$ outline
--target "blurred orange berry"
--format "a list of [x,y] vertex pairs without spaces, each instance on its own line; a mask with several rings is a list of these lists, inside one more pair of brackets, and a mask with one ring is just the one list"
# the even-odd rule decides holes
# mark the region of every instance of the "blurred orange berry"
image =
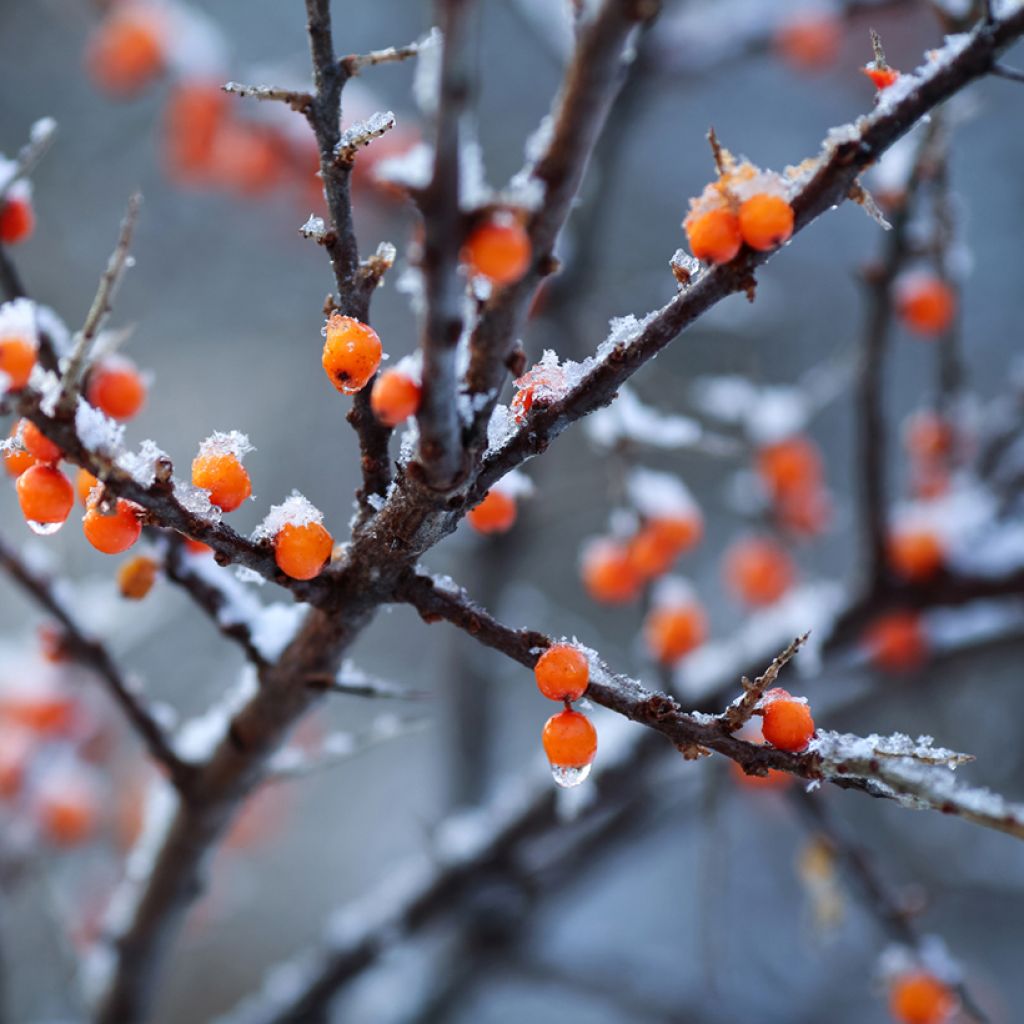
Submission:
[[211,173],[218,183],[245,197],[254,197],[264,194],[280,182],[285,172],[284,144],[276,132],[266,126],[226,120],[220,124],[214,136],[210,157]]
[[945,559],[945,548],[943,543],[933,530],[925,528],[905,528],[893,532],[889,541],[889,562],[894,573],[903,579],[913,582],[923,582],[932,578],[942,569]]
[[654,607],[647,616],[644,625],[644,639],[650,653],[659,662],[665,665],[671,665],[701,645],[706,638],[708,630],[707,617],[702,607],[696,602],[681,604],[667,604]]
[[229,116],[228,104],[230,100],[217,83],[201,81],[185,81],[175,86],[169,95],[164,118],[164,154],[171,177],[183,184],[204,184],[210,182],[214,174],[213,158],[218,132]]
[[155,584],[159,569],[159,565],[154,558],[143,555],[139,555],[123,563],[118,569],[117,580],[120,592],[123,597],[130,600],[141,600],[145,598]]
[[795,492],[803,492],[820,484],[823,475],[821,454],[816,444],[806,435],[795,435],[781,441],[761,446],[756,455],[756,465],[758,474],[772,498],[776,499]]
[[529,268],[532,255],[530,240],[526,230],[515,216],[508,214],[494,216],[475,227],[466,238],[461,258],[471,273],[485,278],[498,286],[508,285],[521,279]]
[[134,95],[161,75],[165,66],[163,27],[156,13],[142,4],[124,3],[116,6],[95,29],[88,42],[85,57],[86,70],[96,85],[110,95],[123,98]]
[[628,547],[612,539],[602,539],[588,543],[582,556],[581,571],[584,586],[593,599],[602,603],[617,604],[629,602],[638,596],[642,582],[630,556]]
[[517,508],[515,500],[512,496],[500,490],[492,489],[486,493],[482,501],[467,512],[467,520],[476,531],[484,534],[501,533],[508,531],[517,519]]
[[772,604],[790,589],[796,577],[796,571],[791,558],[784,548],[770,538],[748,537],[736,541],[727,551],[724,563],[725,580],[731,591],[745,603],[756,607]]
[[775,36],[775,48],[781,58],[791,67],[802,72],[818,72],[831,67],[837,59],[842,38],[842,28],[837,18],[828,14],[811,12],[794,16],[779,27]]
[[22,789],[35,744],[34,740],[30,732],[13,724],[0,722],[0,800],[9,801],[17,797]]
[[26,386],[36,362],[37,354],[36,346],[24,338],[13,336],[0,338],[0,373],[7,375],[10,389],[21,389]]
[[899,976],[890,984],[889,1009],[893,1019],[901,1024],[947,1024],[951,1019],[958,1005],[958,1001],[948,985],[925,971],[914,971]]
[[939,414],[930,410],[920,410],[911,416],[906,423],[904,434],[906,448],[911,457],[920,461],[939,460],[949,456],[953,450],[955,436],[952,424]]
[[94,784],[90,782],[88,774],[62,770],[48,777],[36,795],[35,811],[42,834],[54,845],[61,847],[71,847],[80,845],[92,838],[98,826],[100,815],[99,797]]
[[132,418],[139,412],[146,398],[147,388],[135,366],[122,357],[95,364],[89,374],[86,397],[89,403],[114,419],[125,420]]
[[946,283],[934,275],[923,273],[913,273],[896,283],[896,304],[899,315],[907,328],[916,334],[928,337],[938,336],[948,329],[952,323],[957,311],[957,301],[953,289]]
[[420,385],[411,377],[396,368],[384,371],[376,378],[371,393],[371,407],[378,420],[386,426],[394,427],[417,413],[420,405],[422,390]]
[[879,616],[865,631],[863,645],[874,664],[885,671],[894,673],[913,672],[922,665],[928,653],[927,639],[919,614],[909,610],[895,610]]

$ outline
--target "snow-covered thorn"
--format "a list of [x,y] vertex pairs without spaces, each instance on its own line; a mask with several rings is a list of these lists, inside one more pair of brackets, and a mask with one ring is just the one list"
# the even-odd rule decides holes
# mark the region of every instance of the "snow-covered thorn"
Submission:
[[378,286],[386,274],[393,266],[397,255],[396,247],[391,242],[381,242],[374,254],[361,262],[360,269],[361,278],[374,288]]
[[764,673],[751,682],[745,675],[742,679],[743,694],[727,708],[719,718],[723,726],[728,732],[735,732],[744,726],[752,716],[766,691],[774,685],[783,667],[793,658],[809,636],[809,632],[796,638],[773,660]]
[[364,121],[353,124],[343,132],[334,152],[335,162],[341,164],[351,164],[360,149],[369,145],[373,140],[382,136],[395,127],[396,119],[393,111],[377,112]]
[[311,214],[307,221],[299,228],[299,232],[303,237],[313,240],[319,244],[324,244],[328,234],[328,230],[322,217]]
[[858,179],[852,184],[847,197],[858,205],[884,230],[891,230],[892,226],[870,193]]
[[268,86],[254,86],[230,81],[222,87],[223,91],[241,97],[248,97],[263,101],[274,101],[283,102],[297,112],[304,113],[308,110],[313,101],[311,93],[299,90],[291,90]]

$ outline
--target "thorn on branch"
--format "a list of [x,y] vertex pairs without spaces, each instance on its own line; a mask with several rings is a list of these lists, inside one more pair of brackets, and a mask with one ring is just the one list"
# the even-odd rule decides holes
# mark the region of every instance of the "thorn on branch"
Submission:
[[369,145],[373,140],[381,137],[396,126],[396,117],[392,111],[375,113],[366,120],[352,125],[343,132],[334,152],[335,163],[351,165],[360,149]]
[[742,728],[752,717],[765,692],[774,685],[782,669],[795,655],[811,634],[805,633],[792,641],[771,663],[765,671],[753,681],[745,676],[741,680],[744,692],[720,717],[721,724],[726,731],[735,732]]
[[254,86],[230,81],[222,87],[223,91],[241,97],[249,97],[264,101],[275,101],[282,102],[298,113],[307,114],[313,102],[313,97],[309,92],[284,89],[268,86]]

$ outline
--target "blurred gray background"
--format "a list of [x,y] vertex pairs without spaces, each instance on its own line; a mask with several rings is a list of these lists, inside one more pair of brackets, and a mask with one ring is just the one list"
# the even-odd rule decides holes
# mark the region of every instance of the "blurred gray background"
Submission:
[[[343,535],[356,482],[357,452],[344,417],[349,402],[326,386],[319,363],[321,304],[331,284],[324,254],[296,232],[310,211],[292,190],[250,201],[174,187],[160,169],[159,128],[166,83],[124,103],[97,94],[80,69],[83,43],[96,15],[85,0],[0,0],[0,152],[14,153],[36,118],[52,114],[61,126],[56,145],[35,176],[38,231],[15,255],[30,292],[76,326],[85,315],[130,191],[141,186],[145,202],[134,248],[137,264],[122,287],[114,322],[137,325],[128,351],[157,377],[147,408],[128,429],[131,443],[152,436],[185,468],[199,440],[215,429],[244,429],[258,450],[249,460],[257,499],[231,517],[244,531],[295,486],[323,510],[336,537]],[[784,798],[737,791],[715,764],[667,768],[653,807],[624,840],[582,858],[578,876],[547,896],[516,952],[479,965],[431,1018],[455,1022],[751,1021],[862,1024],[888,1019],[871,977],[884,939],[854,899],[836,930],[817,932],[794,866],[808,834]],[[261,844],[217,857],[211,893],[194,912],[163,984],[157,1021],[199,1021],[223,1011],[258,982],[266,966],[314,937],[326,909],[362,892],[428,841],[432,827],[450,808],[477,799],[508,773],[538,767],[540,726],[549,711],[525,672],[442,625],[426,628],[406,608],[381,614],[351,655],[364,668],[434,694],[425,706],[435,726],[288,788],[280,828]],[[667,78],[640,96],[569,320],[579,345],[597,345],[610,316],[645,312],[673,294],[666,260],[683,241],[679,220],[712,171],[703,135],[712,121],[724,142],[764,166],[780,168],[815,153],[826,131],[868,109],[872,90],[856,69],[869,57],[866,20],[853,24],[836,68],[815,78],[796,74],[769,54],[723,64],[702,77]],[[863,317],[855,271],[880,245],[880,229],[852,205],[824,218],[760,273],[757,303],[728,299],[635,380],[642,396],[667,408],[685,408],[687,382],[702,372],[741,372],[761,382],[784,382],[854,345]],[[461,530],[428,558],[520,624],[578,636],[623,670],[648,671],[635,647],[640,611],[596,609],[583,595],[575,574],[578,542],[607,526],[612,473],[576,430],[528,470],[540,489],[509,537],[495,545]],[[1012,839],[836,791],[824,796],[839,819],[876,853],[893,883],[921,887],[927,928],[943,935],[1000,1021],[1022,1020],[1021,923],[1024,852]],[[997,394],[1020,340],[1021,241],[1024,231],[1024,90],[995,79],[972,90],[977,115],[959,129],[952,170],[974,265],[963,303],[971,382],[982,396]],[[980,755],[971,777],[1024,797],[1018,721],[1021,646],[1008,645],[980,656],[954,659],[910,682],[897,682],[828,727],[861,731],[905,729]],[[560,75],[557,60],[508,1],[484,0],[479,20],[481,136],[491,183],[502,183],[521,163],[523,141],[547,109]],[[124,658],[156,694],[188,714],[200,711],[236,676],[239,659],[179,594],[162,584],[156,627],[130,624],[147,611],[125,606]],[[302,4],[221,0],[204,6],[231,39],[231,77],[246,82],[267,65],[306,74]],[[740,615],[718,583],[718,555],[739,524],[725,497],[732,464],[692,454],[642,459],[678,471],[700,499],[708,523],[705,544],[682,568],[697,581],[718,637],[734,628]],[[814,423],[839,510],[834,535],[801,555],[808,574],[850,571],[851,406],[844,397]],[[337,47],[353,53],[409,40],[430,26],[429,3],[335,4]],[[16,971],[16,1020],[62,1013],[56,953],[30,927],[5,957]],[[876,18],[893,64],[908,67],[942,36],[924,3]],[[927,347],[901,339],[889,370],[894,414],[925,397],[932,375]],[[389,239],[402,251],[414,222],[407,210],[363,199],[356,213],[364,252]],[[413,349],[416,323],[391,281],[374,300],[373,321],[392,357]],[[73,575],[102,578],[113,594],[111,564],[70,529],[46,542]],[[400,974],[390,974],[383,1001],[339,1008],[337,1020],[419,1020],[402,1008]],[[366,81],[399,116],[410,111],[411,66],[373,70]],[[382,709],[341,696],[323,711],[324,728],[356,727]],[[563,326],[540,320],[523,339],[532,358],[546,346],[569,352]],[[2,583],[5,631],[13,636],[36,620],[34,611]],[[679,778],[700,773],[702,791],[717,777],[714,813],[703,812]],[[1,490],[0,511],[7,535],[24,536],[11,487]],[[811,685],[810,698],[860,682],[851,670],[837,670]],[[86,892],[57,886],[58,918],[73,919]],[[436,980],[459,974],[443,956],[430,969]],[[577,981],[544,975],[540,964],[563,966]]]

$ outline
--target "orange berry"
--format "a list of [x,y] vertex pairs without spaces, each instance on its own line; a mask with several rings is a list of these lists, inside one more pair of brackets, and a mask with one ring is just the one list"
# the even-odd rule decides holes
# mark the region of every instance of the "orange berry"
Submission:
[[285,171],[283,144],[277,133],[266,126],[229,121],[222,122],[215,134],[210,158],[212,174],[216,181],[243,196],[252,197],[265,193],[280,181]]
[[20,794],[23,785],[33,751],[34,743],[33,738],[28,731],[13,725],[5,723],[0,725],[0,800],[11,801]]
[[544,749],[550,764],[555,767],[564,768],[583,768],[594,760],[597,747],[597,734],[592,724],[586,716],[571,710],[565,710],[550,717],[543,728],[542,739]]
[[777,499],[785,495],[804,491],[819,484],[822,478],[822,462],[820,453],[815,443],[807,436],[797,435],[759,448],[756,458],[757,472],[772,498]]
[[121,594],[124,598],[131,600],[141,600],[147,596],[156,581],[159,565],[153,558],[143,555],[139,555],[125,562],[119,567],[117,575],[118,586]]
[[791,699],[786,695],[768,701],[764,704],[762,731],[766,741],[782,751],[797,752],[805,749],[813,735],[815,727],[809,707],[804,703]]
[[684,225],[692,253],[697,259],[715,264],[722,264],[731,261],[737,254],[742,246],[743,238],[738,217],[729,208],[719,207],[695,216],[687,217]]
[[102,514],[98,504],[91,505],[83,518],[83,531],[86,538],[93,547],[105,554],[120,554],[136,543],[140,536],[142,527],[139,515],[140,510],[138,506],[122,499],[117,499],[115,511],[111,514]]
[[896,610],[878,617],[865,631],[863,643],[873,663],[884,671],[895,673],[911,672],[919,668],[926,658],[928,650],[927,640],[919,614],[908,610]]
[[574,701],[580,698],[586,690],[589,682],[589,663],[585,653],[570,644],[554,644],[541,654],[534,666],[534,672],[539,690],[547,698],[558,701]]
[[662,535],[655,529],[644,525],[628,543],[627,550],[630,562],[638,577],[644,580],[649,580],[657,577],[668,571],[676,560],[678,552],[675,546],[666,542]]
[[6,375],[9,379],[9,387],[13,389],[23,389],[27,384],[32,370],[36,363],[37,351],[35,345],[23,338],[15,336],[0,338],[0,372]]
[[958,1004],[955,995],[946,984],[925,971],[913,971],[897,977],[891,984],[889,999],[889,1009],[893,1018],[901,1024],[946,1024],[951,1018]]
[[159,76],[164,70],[164,51],[161,26],[152,13],[140,5],[121,4],[98,25],[88,43],[85,58],[86,70],[97,86],[112,96],[127,97],[137,92]]
[[[37,463],[37,459],[30,453],[20,448],[6,450],[3,455],[6,472],[13,477],[18,477],[26,470]],[[20,425],[15,423],[10,432],[9,437],[16,438]]]
[[62,771],[48,779],[37,795],[36,812],[40,828],[47,839],[56,846],[65,847],[77,846],[89,840],[97,828],[100,814],[99,798],[94,785],[89,781],[87,776],[78,772]]
[[57,445],[48,439],[32,421],[23,420],[21,424],[21,440],[24,447],[35,459],[42,463],[55,463],[61,459],[63,453]]
[[386,426],[394,427],[418,412],[421,399],[421,386],[412,378],[398,369],[389,369],[380,374],[375,380],[371,393],[371,407],[378,420]]
[[330,533],[318,522],[310,522],[303,524],[285,523],[274,537],[275,561],[282,572],[294,579],[308,580],[317,576],[331,557],[333,541]]
[[72,695],[64,688],[52,682],[46,682],[42,685],[30,687],[14,687],[0,695],[0,714],[5,721],[12,722],[34,734],[47,737],[66,736],[71,732],[77,718],[77,705]]
[[760,251],[769,251],[781,245],[791,237],[794,229],[794,215],[792,207],[783,197],[768,193],[761,193],[753,196],[741,204],[738,216],[740,229],[744,242],[753,249]]
[[88,508],[90,495],[99,483],[98,479],[90,472],[84,468],[80,468],[77,473],[75,488],[82,505]]
[[530,266],[532,255],[530,240],[525,228],[513,216],[503,215],[485,221],[472,230],[466,239],[461,258],[472,274],[482,276],[499,286],[508,285],[522,278]]
[[558,365],[536,364],[514,382],[516,392],[509,406],[516,423],[522,423],[534,404],[542,405],[547,404],[563,391],[566,383],[564,370]]
[[945,551],[943,543],[933,531],[923,528],[896,530],[889,539],[889,562],[894,573],[903,579],[914,582],[924,582],[935,576],[942,568],[945,558]]
[[86,396],[89,403],[114,419],[126,420],[135,416],[141,408],[146,398],[147,388],[136,368],[125,359],[112,359],[94,366],[90,371]]
[[647,521],[645,528],[655,534],[664,545],[671,546],[679,555],[691,549],[699,542],[703,535],[703,523],[699,512],[695,508],[690,514],[665,515],[652,518]]
[[779,28],[775,37],[775,47],[782,59],[791,67],[801,72],[816,72],[826,69],[834,64],[839,52],[842,36],[841,26],[836,18],[827,14],[808,13],[794,17]]
[[583,553],[581,569],[582,580],[587,591],[594,600],[604,603],[615,604],[626,603],[637,597],[642,582],[626,546],[610,539],[602,539],[589,544]]
[[74,490],[67,478],[53,466],[37,464],[22,472],[16,482],[16,489],[22,513],[27,521],[46,524],[64,523],[74,503]]
[[937,413],[927,410],[921,410],[909,418],[905,430],[905,445],[910,456],[920,461],[940,460],[949,456],[954,446],[955,436],[952,424]]
[[478,532],[483,534],[502,533],[510,530],[517,517],[517,507],[514,497],[500,490],[492,489],[486,493],[482,501],[467,512],[468,523]]
[[361,390],[376,373],[382,357],[382,346],[379,336],[370,326],[354,318],[335,313],[330,316],[325,329],[326,340],[323,348],[322,365],[329,378],[337,389],[346,394],[353,394]]
[[164,154],[171,176],[184,184],[208,182],[213,174],[213,156],[218,134],[228,115],[229,98],[217,84],[200,81],[186,81],[174,87],[167,102],[164,124]]
[[667,604],[653,608],[648,615],[644,624],[644,636],[647,647],[653,657],[659,662],[666,665],[672,664],[701,645],[706,638],[708,629],[707,618],[703,609],[699,604],[693,602],[685,604]]
[[211,553],[213,549],[208,545],[202,542],[189,537],[184,537],[184,546],[190,553],[197,554],[202,554]]
[[751,606],[762,606],[774,603],[793,585],[796,574],[790,555],[779,544],[767,538],[749,537],[735,542],[727,553],[724,565],[726,582],[737,597]]
[[896,287],[896,300],[898,312],[906,327],[916,334],[929,337],[940,335],[949,328],[956,314],[957,304],[955,293],[949,285],[933,275],[922,273],[907,275]]
[[7,244],[17,244],[26,240],[33,234],[35,227],[35,216],[33,207],[30,199],[26,197],[15,197],[9,196],[2,201],[0,208],[0,242]]
[[882,68],[876,66],[872,63],[862,68],[863,73],[872,81],[878,91],[883,90],[894,84],[900,75],[899,71],[888,67]]
[[782,528],[799,537],[807,538],[816,536],[824,532],[831,523],[833,510],[830,497],[826,489],[819,485],[785,494],[778,502],[775,510],[778,523]]
[[251,480],[238,455],[228,451],[211,451],[206,454],[201,453],[192,462],[192,482],[194,486],[209,491],[211,503],[225,512],[232,512],[251,496]]

